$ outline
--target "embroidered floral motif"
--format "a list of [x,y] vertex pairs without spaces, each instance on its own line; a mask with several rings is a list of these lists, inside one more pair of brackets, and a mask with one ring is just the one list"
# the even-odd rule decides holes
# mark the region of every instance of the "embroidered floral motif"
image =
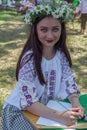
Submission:
[[50,83],[49,90],[49,97],[48,98],[49,100],[54,98],[55,89],[56,83],[56,71],[54,70],[52,70],[50,74],[50,80],[49,85]]
[[[24,58],[27,58],[28,58],[28,59],[26,59],[26,61],[27,61],[29,62],[25,63],[25,61],[23,61],[21,61],[23,66],[22,66],[21,70],[20,68],[19,79],[20,79],[28,81],[28,80],[32,82],[34,79],[36,75],[35,69],[34,66],[33,59],[29,61],[28,60],[30,59],[29,58],[29,56],[26,57],[26,54],[23,59],[24,60]],[[25,65],[23,65],[23,64],[24,64]]]
[[[32,97],[28,92],[28,87],[27,86],[23,86],[22,89],[23,95],[24,93],[24,98],[21,98],[21,104],[20,102],[22,108],[23,106],[23,104],[26,104],[27,101],[27,106],[30,106],[32,103]],[[23,96],[22,95],[22,97],[23,97]],[[26,103],[24,103],[24,102],[25,102]],[[25,106],[24,105],[24,107],[25,107]]]
[[72,71],[70,67],[69,68],[69,63],[65,55],[63,54],[65,53],[61,53],[62,55],[61,54],[61,59],[62,71],[62,81],[66,79],[70,76],[72,75]]
[[45,104],[49,101],[49,100],[54,99],[55,90],[56,82],[56,71],[55,70],[51,70],[50,74],[49,75],[47,71],[45,74],[45,78],[47,82],[47,86],[45,86],[43,95],[41,99],[41,102]]
[[70,94],[75,92],[79,93],[81,92],[77,89],[77,85],[74,77],[71,77],[70,79],[66,81],[66,87],[67,85],[66,90],[69,95],[70,95]]
[[66,91],[69,96],[70,94],[75,92],[79,94],[80,92],[80,91],[77,86],[75,79],[75,77],[73,76],[71,68],[69,67],[69,63],[67,59],[64,54],[65,53],[61,53],[62,55],[61,61],[62,69],[62,79],[61,77],[62,81],[62,83],[63,81],[66,86]]

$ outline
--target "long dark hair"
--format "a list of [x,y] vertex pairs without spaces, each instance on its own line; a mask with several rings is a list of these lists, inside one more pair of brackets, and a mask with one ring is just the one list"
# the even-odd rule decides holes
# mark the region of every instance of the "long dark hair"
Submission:
[[[39,19],[38,18],[32,26],[30,30],[30,34],[28,39],[25,44],[20,56],[17,64],[16,71],[16,78],[18,81],[18,77],[19,71],[21,67],[21,60],[23,56],[27,51],[32,49],[33,52],[31,56],[32,57],[34,58],[34,64],[36,72],[38,76],[38,78],[40,82],[42,85],[45,84],[46,84],[42,71],[41,67],[42,53],[43,49],[42,45],[39,40],[37,34],[37,24],[40,23],[38,22],[44,18],[45,17]],[[61,35],[59,40],[55,45],[55,51],[59,50],[60,49],[61,49],[62,53],[63,51],[66,56],[69,62],[70,67],[72,66],[72,62],[71,59],[66,43],[66,30],[65,23],[63,22],[61,22],[61,26],[62,30],[61,31]],[[30,60],[29,58],[28,60]]]

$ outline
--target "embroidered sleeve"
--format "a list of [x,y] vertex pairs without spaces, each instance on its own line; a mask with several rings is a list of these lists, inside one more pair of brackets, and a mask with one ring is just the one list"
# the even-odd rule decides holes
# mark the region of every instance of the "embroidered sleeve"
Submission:
[[34,84],[28,81],[21,80],[20,79],[17,83],[19,93],[20,99],[20,106],[22,110],[26,108],[25,107],[29,106],[33,103],[38,101],[38,99],[37,90]]
[[30,59],[31,55],[31,53],[26,53],[23,57],[21,61],[21,66],[18,77],[19,81],[21,78],[21,80],[25,80],[28,81],[28,80],[32,82],[33,82],[34,79],[36,74],[35,71],[34,65],[33,58]]
[[72,71],[69,65],[69,63],[65,55],[62,53],[61,66],[62,64],[62,73],[61,84],[61,88],[60,93],[63,93],[62,96],[63,99],[70,95],[70,94],[75,93],[79,94],[80,92],[80,91],[76,83],[76,81]]
[[33,59],[29,60],[27,59],[29,59],[29,55],[25,55],[22,59],[21,63],[22,65],[22,66],[19,72],[18,81],[18,87],[20,98],[20,105],[23,110],[26,106],[29,106],[33,103],[37,101],[38,101],[37,94],[36,86],[34,84],[35,75],[35,71],[33,61]]

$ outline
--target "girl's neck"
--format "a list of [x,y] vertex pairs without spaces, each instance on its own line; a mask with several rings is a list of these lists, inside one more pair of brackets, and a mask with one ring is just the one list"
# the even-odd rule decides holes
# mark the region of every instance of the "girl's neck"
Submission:
[[44,49],[43,52],[43,57],[44,57],[48,60],[52,59],[55,55],[55,50],[54,49],[46,48],[48,49]]

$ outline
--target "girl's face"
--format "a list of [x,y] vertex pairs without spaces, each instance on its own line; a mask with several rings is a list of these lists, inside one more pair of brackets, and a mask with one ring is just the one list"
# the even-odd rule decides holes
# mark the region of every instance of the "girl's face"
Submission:
[[37,24],[37,33],[39,41],[42,43],[43,47],[43,48],[47,48],[48,47],[53,48],[55,44],[56,44],[60,37],[61,33],[61,26],[60,21],[59,21],[56,19],[52,17],[47,17],[43,19]]

